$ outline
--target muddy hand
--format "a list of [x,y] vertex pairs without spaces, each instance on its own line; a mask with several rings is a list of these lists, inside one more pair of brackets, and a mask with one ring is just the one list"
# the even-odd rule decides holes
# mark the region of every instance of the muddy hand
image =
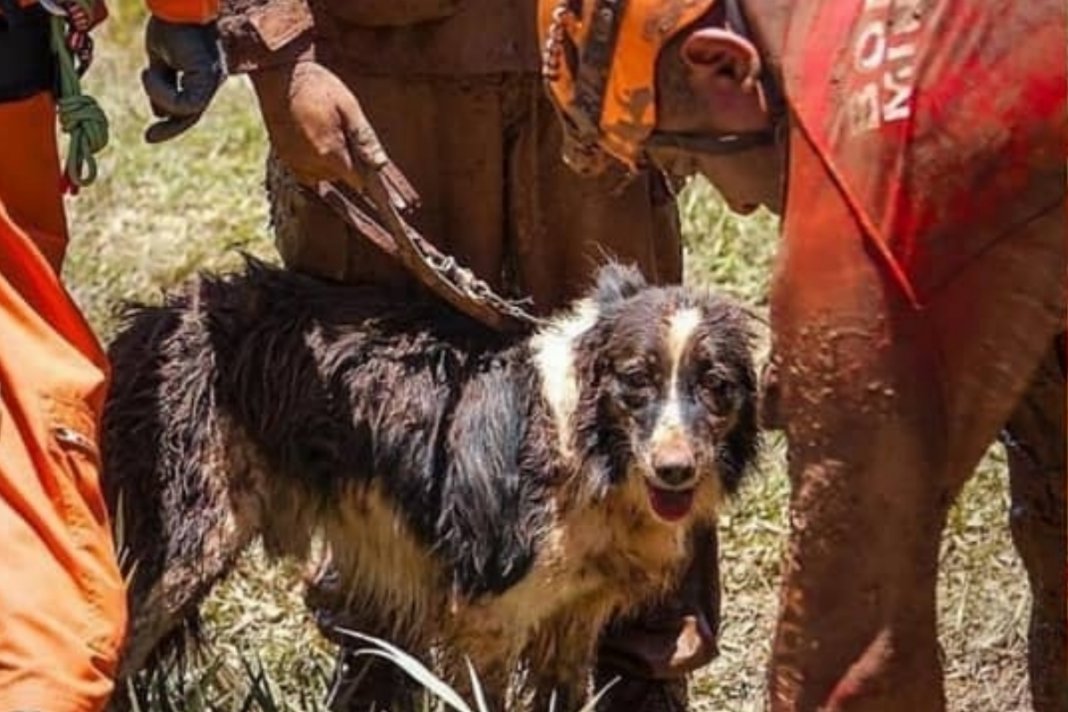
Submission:
[[341,182],[360,192],[365,192],[372,174],[380,176],[394,207],[403,213],[411,210],[418,202],[418,195],[401,172],[390,160],[354,94],[328,69],[314,62],[301,62],[293,65],[260,70],[251,75],[264,115],[272,146],[280,160],[286,164],[301,183],[311,186],[321,182]]

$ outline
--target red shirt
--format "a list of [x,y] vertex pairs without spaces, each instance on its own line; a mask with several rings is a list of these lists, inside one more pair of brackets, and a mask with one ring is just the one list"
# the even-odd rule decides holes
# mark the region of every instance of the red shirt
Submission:
[[1066,146],[1066,51],[1068,35],[1064,0],[800,0],[787,28],[783,61],[786,93],[798,124],[822,158],[829,176],[909,297],[919,306],[966,261],[1015,227],[1064,202]]

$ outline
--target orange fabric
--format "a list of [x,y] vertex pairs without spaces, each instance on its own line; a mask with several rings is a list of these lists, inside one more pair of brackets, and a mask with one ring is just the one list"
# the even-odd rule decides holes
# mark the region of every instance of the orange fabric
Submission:
[[125,594],[98,479],[97,429],[108,377],[104,353],[58,277],[67,238],[59,189],[60,173],[54,135],[54,106],[45,93],[22,101],[0,104],[0,135],[10,137],[0,155],[0,543],[4,574],[0,579],[0,710],[47,710],[51,712],[93,712],[102,709],[112,689],[119,645],[126,626]]
[[[58,271],[64,257],[68,236],[60,189],[61,163],[55,136],[55,122],[50,97],[43,93],[23,101],[0,104],[0,135],[8,137],[0,154],[0,200],[6,207],[10,220],[20,227],[43,254],[54,270]],[[0,263],[4,275],[8,276],[11,271],[6,263]]]
[[[587,51],[587,41],[591,34],[595,37],[606,31],[605,18],[594,17],[595,2],[585,1],[578,16],[571,9],[571,0],[538,0],[538,20],[539,36],[543,49],[543,71],[549,94],[562,113],[572,121],[577,129],[628,166],[635,167],[642,144],[656,126],[655,73],[658,55],[672,38],[712,8],[715,0],[694,0],[684,3],[659,0],[632,0],[622,6],[615,43],[605,61],[608,73],[599,117],[593,116],[577,92],[577,82],[582,72],[595,73],[598,67],[582,66],[577,77],[567,61],[565,44],[573,45],[580,57]],[[587,125],[596,120],[597,126]]]
[[202,24],[214,20],[218,14],[219,0],[147,0],[147,6],[152,14],[161,19],[177,23],[189,23]]
[[1068,43],[1067,15],[1064,0],[993,0],[982,4],[966,0],[939,0],[927,3],[926,11],[902,19],[898,6],[882,2],[848,3],[828,1],[799,3],[790,17],[781,62],[793,117],[817,148],[835,182],[903,289],[917,305],[926,304],[940,288],[1014,227],[1065,202],[1064,162],[1068,149],[1068,74],[1064,60],[1051,61]]

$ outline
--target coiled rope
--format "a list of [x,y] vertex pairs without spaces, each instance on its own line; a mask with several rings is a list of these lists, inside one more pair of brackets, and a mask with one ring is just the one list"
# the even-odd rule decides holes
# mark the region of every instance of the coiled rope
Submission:
[[[66,0],[62,5],[63,15],[53,13],[51,19],[51,48],[56,57],[58,70],[57,109],[61,130],[70,136],[64,170],[65,188],[74,193],[81,187],[89,185],[98,177],[95,155],[107,145],[109,137],[108,119],[94,98],[81,92],[80,78],[90,61],[92,45],[87,33],[91,24],[92,0]],[[81,61],[80,68],[75,62],[76,51]]]

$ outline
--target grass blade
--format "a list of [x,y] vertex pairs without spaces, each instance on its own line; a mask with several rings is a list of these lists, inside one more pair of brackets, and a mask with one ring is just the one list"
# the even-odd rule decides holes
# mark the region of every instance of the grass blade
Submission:
[[390,661],[401,669],[421,686],[457,712],[474,712],[453,688],[436,676],[418,660],[397,647],[383,640],[354,631],[343,629],[336,629],[342,634],[370,644],[372,647],[355,651],[354,655],[371,655]]
[[483,689],[474,666],[469,658],[465,658],[465,662],[467,667],[476,703],[480,712],[491,712],[485,697]]

